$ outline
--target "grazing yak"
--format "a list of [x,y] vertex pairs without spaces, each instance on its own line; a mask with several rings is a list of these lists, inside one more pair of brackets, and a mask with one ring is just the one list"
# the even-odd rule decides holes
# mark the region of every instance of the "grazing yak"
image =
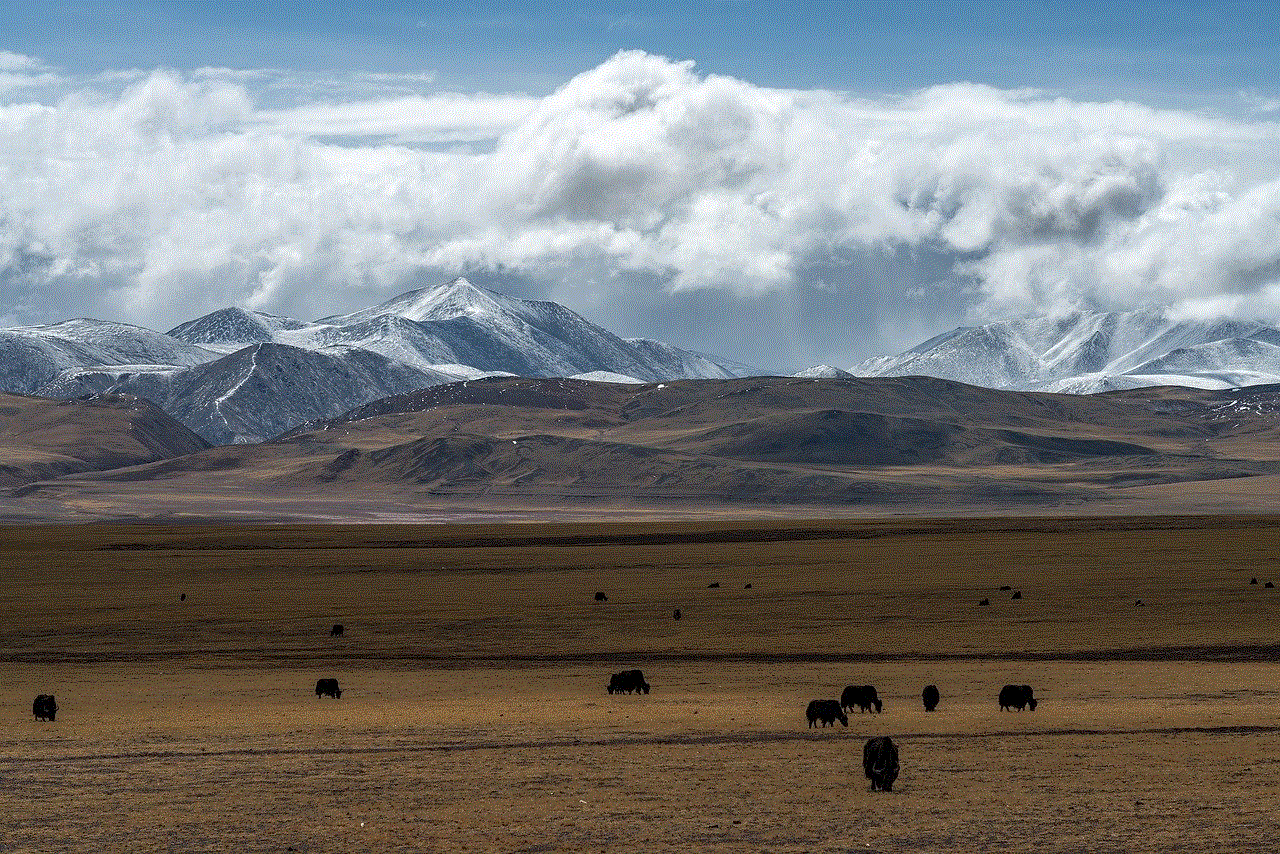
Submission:
[[34,700],[32,710],[33,715],[37,721],[48,721],[52,722],[56,720],[57,705],[54,695],[39,694]]
[[331,627],[330,636],[333,637],[340,637],[344,636],[344,624],[335,624]]
[[1256,577],[1252,577],[1249,583],[1251,585],[1257,585],[1258,581]]
[[813,728],[820,721],[822,727],[833,726],[835,721],[839,720],[843,726],[848,727],[848,719],[840,703],[835,700],[819,700],[815,699],[809,703],[806,712],[809,728]]
[[707,585],[708,589],[720,588],[720,582],[712,582]]
[[1023,599],[1021,591],[1015,591],[1010,598],[1013,600],[1019,600]]
[[1035,712],[1038,702],[1034,696],[1032,688],[1028,685],[1005,685],[1001,690],[999,696],[999,704],[1002,711],[1015,708],[1021,712],[1025,707]]
[[607,602],[608,598],[606,594],[602,591],[596,591],[594,595],[594,600],[597,602]]
[[181,602],[185,602],[187,598],[185,593],[181,593],[180,596],[180,600]]
[[871,781],[871,791],[891,791],[899,772],[899,760],[897,748],[890,737],[882,736],[869,739],[864,745],[863,762],[865,776]]
[[633,693],[642,693],[646,695],[650,693],[650,685],[645,679],[642,671],[637,669],[618,672],[612,675],[607,688],[608,694]]
[[990,602],[988,598],[984,598],[977,604],[980,606],[989,606]]
[[1265,589],[1274,589],[1275,585],[1273,582],[1269,581],[1263,585]]
[[1002,585],[999,589],[1004,592],[1011,591],[1012,587],[1009,585]]
[[840,705],[844,710],[851,711],[856,705],[862,713],[870,712],[873,705],[877,713],[882,712],[882,703],[877,694],[876,687],[869,685],[848,685],[841,694]]
[[315,688],[316,697],[320,698],[325,696],[340,699],[342,693],[337,680],[333,678],[322,678],[317,681]]
[[940,694],[936,685],[931,684],[924,687],[922,694],[922,700],[924,708],[926,712],[933,712],[939,704],[940,698]]
[[673,612],[673,620],[680,620],[682,616],[681,610],[677,608]]

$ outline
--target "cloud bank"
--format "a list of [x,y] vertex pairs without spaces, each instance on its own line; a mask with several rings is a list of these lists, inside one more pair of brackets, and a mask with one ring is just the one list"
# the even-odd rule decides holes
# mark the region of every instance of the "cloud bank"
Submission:
[[1038,92],[959,84],[873,100],[835,92],[768,89],[642,52],[622,52],[544,97],[432,92],[430,75],[352,76],[342,87],[293,87],[288,105],[271,98],[278,73],[206,69],[188,74],[159,70],[68,81],[28,57],[0,51],[0,294],[10,322],[95,313],[159,328],[227,304],[302,314],[329,313],[460,272],[487,271],[534,292],[562,295],[567,282],[599,301],[624,299],[637,281],[673,292],[707,291],[748,300],[814,288],[836,294],[855,330],[875,278],[876,300],[893,293],[908,316],[914,301],[946,305],[972,318],[1159,304],[1187,314],[1280,315],[1280,125],[1263,112],[1232,118],[1118,102],[1078,102]]

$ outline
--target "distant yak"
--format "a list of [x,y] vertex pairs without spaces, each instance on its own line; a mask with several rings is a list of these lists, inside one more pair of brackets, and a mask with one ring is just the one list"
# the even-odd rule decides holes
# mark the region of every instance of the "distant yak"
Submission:
[[924,708],[926,712],[934,712],[940,701],[940,693],[936,685],[931,684],[924,687],[922,694],[922,700]]
[[607,595],[602,591],[596,591],[594,595],[594,600],[597,602],[604,602],[608,601]]
[[752,583],[748,583],[744,585],[744,589],[752,589]]
[[1270,581],[1269,581],[1264,584],[1264,588],[1271,589],[1275,587],[1274,583]]
[[999,589],[1004,592],[1011,591],[1012,587],[1009,585],[1004,585],[999,588]]
[[1144,604],[1143,600],[1139,599],[1135,601],[1135,607],[1140,607],[1144,606]]
[[850,712],[856,705],[862,713],[870,712],[873,705],[877,713],[882,711],[882,703],[877,694],[875,687],[870,685],[848,685],[841,694],[840,704],[843,709]]
[[1257,585],[1258,581],[1256,577],[1252,577],[1249,583],[1251,585]]
[[1021,591],[1017,591],[1012,594],[1011,599],[1014,600],[1019,600],[1023,599]]
[[56,720],[56,713],[58,708],[54,695],[39,694],[34,700],[32,708],[33,715],[37,721],[47,721],[52,722]]
[[872,791],[892,791],[892,787],[898,776],[899,770],[899,759],[897,747],[887,735],[869,739],[864,746],[863,759],[864,773],[871,782]]
[[806,717],[810,728],[815,727],[820,721],[822,727],[833,726],[835,721],[839,720],[843,726],[848,727],[848,719],[840,703],[835,700],[815,700],[810,701],[806,710]]
[[984,598],[977,604],[980,606],[989,606],[990,602],[988,598]]
[[638,669],[632,669],[613,674],[607,687],[608,694],[637,693],[650,694],[650,685],[645,679],[642,671]]
[[709,589],[714,588],[718,588],[721,586],[719,582],[712,582],[707,585],[708,590]]
[[330,634],[331,637],[343,637],[345,629],[343,624],[335,624],[331,627]]
[[187,597],[185,593],[181,593],[180,596],[180,601],[185,602]]
[[999,696],[999,704],[1002,711],[1016,708],[1019,712],[1028,707],[1031,712],[1036,710],[1038,702],[1034,696],[1032,688],[1028,685],[1005,685],[1001,690]]
[[682,615],[681,609],[676,608],[673,612],[673,619],[677,621],[681,619]]
[[342,692],[336,679],[332,678],[323,678],[316,681],[315,691],[317,699],[324,697],[331,697],[335,699],[340,699]]

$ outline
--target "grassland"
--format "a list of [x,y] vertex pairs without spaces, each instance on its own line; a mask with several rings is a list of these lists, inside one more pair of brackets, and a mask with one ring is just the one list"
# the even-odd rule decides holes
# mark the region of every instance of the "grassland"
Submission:
[[[1280,579],[1280,519],[1245,517],[407,526],[29,526],[1,530],[0,851],[775,851],[1273,851],[1280,727],[1280,591],[1247,582]],[[878,685],[885,714],[851,716],[849,729],[807,730],[803,706],[852,682]],[[899,741],[903,773],[893,794],[869,793],[859,765],[862,739],[885,733]],[[994,697],[1004,682],[1031,683],[1042,703],[1035,713],[1000,713]],[[641,666],[654,687],[649,697],[606,695],[608,673]],[[32,696],[56,693],[59,721],[36,724],[29,715]],[[342,700],[317,700],[310,689],[321,675],[340,679]],[[918,691],[931,681],[943,690],[939,712],[924,714]],[[333,622],[345,624],[345,638],[327,636]]]

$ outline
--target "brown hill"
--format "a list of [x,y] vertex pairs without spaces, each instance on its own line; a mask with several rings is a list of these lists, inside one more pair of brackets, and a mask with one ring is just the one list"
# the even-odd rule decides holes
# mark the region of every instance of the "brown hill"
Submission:
[[1162,389],[1089,396],[1008,392],[919,377],[862,379],[763,378],[620,385],[561,379],[496,378],[436,387],[375,402],[328,422],[306,425],[263,445],[212,448],[182,457],[43,484],[40,495],[74,504],[146,501],[165,508],[252,498],[261,507],[301,503],[415,509],[466,505],[473,508],[715,507],[811,506],[941,512],[999,507],[1048,507],[1123,501],[1137,489],[1191,483],[1219,483],[1280,473],[1280,390],[1228,392]]
[[13,486],[73,473],[119,468],[195,453],[209,447],[205,441],[146,400],[123,396],[103,396],[90,399],[62,401],[0,393],[0,485]]

